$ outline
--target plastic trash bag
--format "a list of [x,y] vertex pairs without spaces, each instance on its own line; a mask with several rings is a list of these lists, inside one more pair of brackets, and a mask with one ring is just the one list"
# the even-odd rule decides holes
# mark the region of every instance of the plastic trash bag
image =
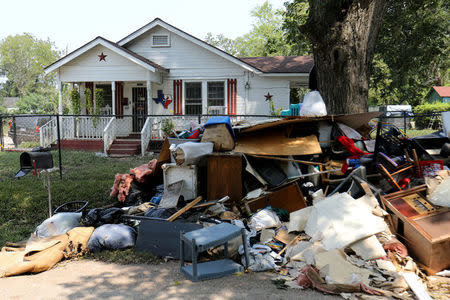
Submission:
[[262,210],[261,210],[255,214],[251,217],[250,224],[249,226],[253,229],[257,231],[267,228],[277,227],[281,225],[281,222],[277,214],[269,207],[266,208]]
[[325,103],[320,94],[318,91],[311,91],[313,92],[308,92],[304,97],[303,103],[300,112],[300,116],[323,116],[327,115],[327,112]]
[[91,226],[98,227],[105,224],[112,224],[120,222],[120,218],[124,213],[123,209],[113,207],[113,208],[102,209],[100,208],[91,209],[87,214],[82,217],[81,222],[82,226]]
[[37,237],[41,238],[63,234],[72,229],[78,226],[82,215],[81,211],[80,213],[64,212],[66,213],[60,213],[56,214],[42,222],[36,229],[34,233]]
[[108,250],[114,250],[123,249],[135,246],[136,235],[136,231],[132,227],[122,224],[105,224],[95,229],[88,242],[87,247],[91,252],[97,252],[105,249]]
[[187,143],[180,144],[173,150],[172,154],[174,158],[177,165],[185,166],[189,165],[193,165],[197,164],[200,159],[204,156],[213,152],[214,143],[210,142],[204,142],[200,143],[192,142],[185,142]]

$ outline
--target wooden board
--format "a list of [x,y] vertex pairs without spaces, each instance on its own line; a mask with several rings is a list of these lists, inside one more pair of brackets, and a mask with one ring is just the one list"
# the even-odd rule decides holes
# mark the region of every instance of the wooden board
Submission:
[[229,203],[236,203],[242,199],[242,155],[225,153],[221,154],[215,153],[207,156],[207,174],[206,178],[207,188],[207,200],[217,200],[226,196],[230,197]]
[[234,152],[237,152],[249,154],[264,155],[274,155],[279,156],[320,154],[322,151],[318,140],[316,136],[312,135],[304,137],[296,137],[288,138],[282,130],[272,131],[267,131],[238,136]]
[[303,208],[307,206],[303,194],[298,186],[295,182],[285,186],[266,195],[250,200],[244,204],[251,212],[255,212],[259,209],[269,206],[275,207],[287,210],[289,212],[293,212]]

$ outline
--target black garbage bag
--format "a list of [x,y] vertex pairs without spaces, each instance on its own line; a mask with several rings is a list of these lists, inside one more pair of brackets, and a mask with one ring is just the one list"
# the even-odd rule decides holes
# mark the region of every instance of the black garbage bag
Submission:
[[123,210],[119,208],[114,207],[105,209],[97,208],[89,210],[86,214],[82,216],[80,223],[84,226],[91,226],[98,227],[105,224],[115,224],[120,223],[121,216],[125,213]]

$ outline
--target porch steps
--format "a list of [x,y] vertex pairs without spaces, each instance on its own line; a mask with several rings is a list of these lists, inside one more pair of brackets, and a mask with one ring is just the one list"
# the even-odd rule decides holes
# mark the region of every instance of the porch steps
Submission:
[[138,134],[132,134],[132,135],[125,137],[120,137],[115,139],[111,146],[108,150],[108,155],[113,156],[111,157],[118,156],[130,156],[139,155],[141,152],[141,144],[140,135]]

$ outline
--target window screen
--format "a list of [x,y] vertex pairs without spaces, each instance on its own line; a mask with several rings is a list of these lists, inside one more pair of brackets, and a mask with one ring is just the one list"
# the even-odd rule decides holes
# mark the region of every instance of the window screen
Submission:
[[201,82],[188,82],[190,83],[185,83],[185,113],[188,114],[202,114],[202,86]]
[[223,106],[225,105],[224,90],[224,82],[209,82],[207,83],[208,93],[208,106]]

